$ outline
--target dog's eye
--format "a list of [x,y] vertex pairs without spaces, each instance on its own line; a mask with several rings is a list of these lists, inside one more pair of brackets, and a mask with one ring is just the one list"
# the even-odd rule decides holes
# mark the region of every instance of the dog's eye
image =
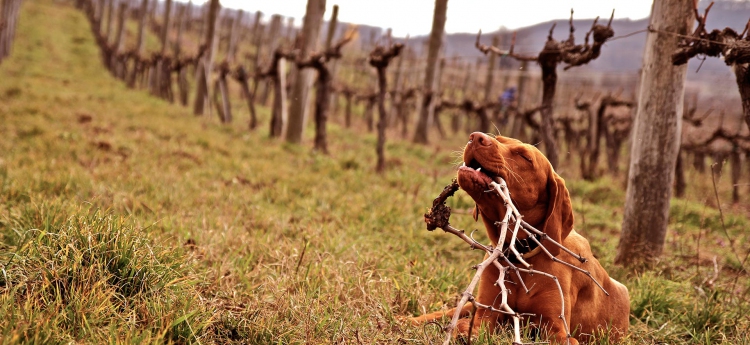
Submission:
[[533,164],[533,162],[529,155],[525,152],[521,151],[516,151],[515,153],[523,158],[529,162]]

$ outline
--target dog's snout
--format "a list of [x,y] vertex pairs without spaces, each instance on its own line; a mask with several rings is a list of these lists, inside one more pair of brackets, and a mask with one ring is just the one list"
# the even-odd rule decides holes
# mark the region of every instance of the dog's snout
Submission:
[[482,146],[488,146],[491,144],[492,138],[485,134],[481,132],[475,132],[471,134],[470,133],[469,142],[470,143],[476,143]]

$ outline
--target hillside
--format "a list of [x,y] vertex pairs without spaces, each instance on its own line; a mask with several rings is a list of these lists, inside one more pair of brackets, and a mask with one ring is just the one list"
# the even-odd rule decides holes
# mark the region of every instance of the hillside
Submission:
[[[454,134],[429,146],[416,146],[406,141],[391,140],[387,146],[388,168],[384,175],[375,174],[375,135],[366,132],[360,115],[354,129],[343,129],[341,116],[333,116],[329,130],[331,156],[311,151],[311,127],[302,145],[291,145],[267,137],[269,109],[259,106],[261,128],[248,132],[242,105],[235,104],[239,120],[225,126],[212,117],[195,117],[188,109],[150,97],[147,92],[128,89],[101,66],[100,55],[83,14],[65,0],[24,1],[13,53],[0,67],[0,316],[0,344],[102,343],[247,344],[338,343],[357,344],[420,344],[439,341],[439,327],[413,327],[402,319],[455,304],[457,292],[466,286],[481,255],[447,233],[426,231],[422,215],[443,187],[452,180],[467,133]],[[750,283],[741,258],[748,252],[748,203],[726,205],[731,189],[728,177],[719,180],[716,198],[709,178],[690,170],[688,198],[673,201],[666,257],[651,270],[630,273],[612,264],[622,218],[623,176],[585,182],[578,178],[576,157],[567,156],[560,172],[567,181],[576,215],[576,229],[590,239],[594,253],[612,275],[629,287],[631,296],[631,333],[624,344],[663,343],[749,343],[747,307]],[[469,230],[481,227],[469,215],[474,203],[461,192],[449,202],[456,212],[451,220],[456,227]],[[484,334],[472,344],[508,343],[509,334]],[[488,242],[482,231],[476,231],[477,240]]]
[[[602,50],[601,57],[587,65],[576,69],[583,72],[630,73],[637,74],[641,64],[646,32],[608,42]],[[561,13],[561,19],[542,23],[516,30],[517,34],[516,52],[537,54],[542,48],[553,23],[557,23],[555,38],[559,40],[566,39],[568,32],[568,19]],[[708,29],[729,27],[741,32],[750,17],[750,2],[738,1],[719,1],[712,7],[706,24]],[[733,73],[721,60],[708,58],[702,65],[699,73],[695,73],[701,63],[697,58],[689,62],[688,80],[715,83],[728,80],[733,82]],[[446,35],[445,56],[480,57],[481,53],[474,47],[476,33],[456,33]],[[612,25],[616,36],[622,36],[648,28],[649,19],[632,20],[615,18]],[[582,42],[586,32],[593,22],[589,20],[574,20],[577,42]],[[415,37],[413,46],[416,50],[424,47],[425,36]],[[489,44],[492,32],[483,33],[485,44]],[[700,6],[701,11],[708,5],[709,1],[701,1]],[[608,13],[602,13],[602,20],[608,19]],[[505,48],[509,46],[509,35],[506,39]]]

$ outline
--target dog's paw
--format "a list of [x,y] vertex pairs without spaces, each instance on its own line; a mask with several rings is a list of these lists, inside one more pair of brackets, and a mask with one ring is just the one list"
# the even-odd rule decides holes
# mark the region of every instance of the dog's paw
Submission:
[[[459,320],[454,331],[453,336],[457,339],[463,339],[464,341],[470,337],[468,336],[474,337],[478,336],[480,326],[476,323],[472,328],[471,324],[471,320],[465,318]],[[470,329],[471,331],[471,335],[469,335]]]
[[395,318],[394,319],[401,324],[407,324],[413,326],[417,326],[423,323],[422,321],[421,323],[418,317],[414,317],[402,315],[397,315],[393,317]]

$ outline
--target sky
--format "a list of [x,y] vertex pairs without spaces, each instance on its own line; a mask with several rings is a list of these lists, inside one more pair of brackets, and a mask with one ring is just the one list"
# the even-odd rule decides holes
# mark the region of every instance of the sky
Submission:
[[[485,32],[494,31],[503,26],[509,29],[515,29],[555,19],[568,19],[571,7],[575,10],[574,19],[592,19],[598,16],[607,19],[615,8],[615,18],[642,19],[650,14],[652,0],[467,0],[448,0],[446,32],[451,33],[465,32],[474,34],[480,29]],[[329,18],[334,4],[339,5],[339,21],[388,28],[392,28],[394,37],[425,35],[430,32],[435,0],[327,0],[325,18]],[[267,20],[273,14],[295,17],[295,24],[299,26],[304,15],[307,0],[221,0],[222,6],[241,9],[254,12],[259,9]]]

